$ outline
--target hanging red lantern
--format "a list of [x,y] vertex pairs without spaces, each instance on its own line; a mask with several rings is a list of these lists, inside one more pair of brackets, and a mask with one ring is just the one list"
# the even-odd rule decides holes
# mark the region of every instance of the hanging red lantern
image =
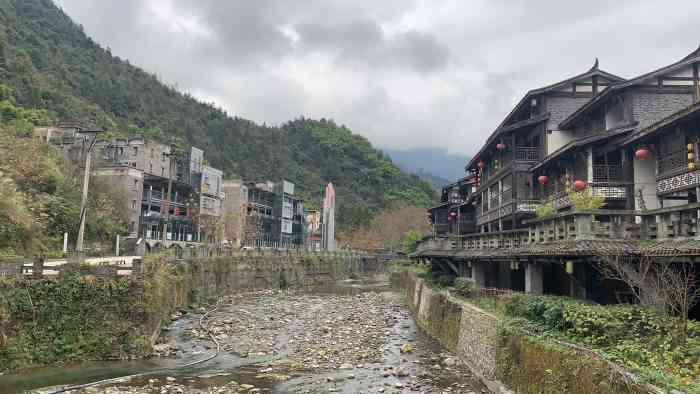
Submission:
[[496,149],[500,151],[504,150],[506,149],[506,145],[503,143],[499,143],[496,145]]
[[574,190],[577,191],[581,191],[585,189],[587,185],[585,181],[581,180],[576,180],[574,183]]
[[538,177],[538,182],[543,186],[547,184],[549,180],[549,177],[545,175],[542,175]]
[[484,168],[485,166],[485,165],[484,161],[479,161],[478,164],[477,164],[479,168]]
[[640,148],[635,151],[635,157],[640,160],[644,160],[648,159],[651,155],[651,151],[648,149],[644,147]]
[[452,212],[451,211],[450,216],[454,217],[458,215],[457,214],[456,212]]

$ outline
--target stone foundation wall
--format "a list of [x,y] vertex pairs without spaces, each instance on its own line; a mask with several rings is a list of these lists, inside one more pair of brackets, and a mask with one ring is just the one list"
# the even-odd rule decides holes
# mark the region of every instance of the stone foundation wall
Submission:
[[455,353],[490,390],[495,393],[605,393],[649,393],[655,390],[634,383],[623,369],[582,348],[569,344],[530,336],[519,329],[508,326],[496,316],[451,295],[445,290],[432,289],[412,272],[395,272],[390,275],[392,285],[405,292],[409,306],[419,326],[449,350]]
[[372,257],[347,253],[331,253],[263,252],[249,252],[231,256],[174,261],[168,263],[176,273],[181,283],[181,299],[196,298],[200,301],[217,297],[224,294],[260,289],[275,289],[306,286],[344,279],[357,274],[380,272],[384,270],[384,264]]
[[390,277],[393,286],[405,291],[410,308],[414,314],[417,324],[431,336],[440,342],[444,347],[453,352],[494,392],[508,392],[503,385],[495,380],[496,372],[497,327],[498,321],[495,317],[469,304],[460,302],[451,297],[446,291],[441,291],[430,288],[423,279],[416,277],[412,272],[394,272]]

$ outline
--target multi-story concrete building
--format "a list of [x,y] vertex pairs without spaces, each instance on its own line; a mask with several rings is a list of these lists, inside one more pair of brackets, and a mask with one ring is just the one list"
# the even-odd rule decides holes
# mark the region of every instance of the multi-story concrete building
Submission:
[[[294,191],[295,185],[291,182],[284,180],[278,182],[254,182],[224,181],[226,196],[224,203],[224,219],[226,217],[227,239],[232,242],[237,238],[241,246],[254,247],[298,248],[305,244],[305,213],[302,199],[295,198]],[[237,219],[238,211],[243,211],[244,215]]]
[[225,228],[225,241],[230,245],[234,247],[239,247],[243,246],[244,240],[244,231],[246,225],[248,202],[248,188],[242,180],[225,180],[223,183],[224,199],[222,202],[223,216]]
[[[595,266],[610,256],[676,258],[693,261],[699,256],[700,178],[698,154],[700,147],[700,48],[677,62],[628,80],[600,70],[597,62],[589,71],[549,86],[528,92],[492,134],[467,166],[465,178],[444,188],[440,205],[428,210],[435,232],[420,245],[416,257],[430,260],[434,267],[456,275],[470,276],[481,286],[577,296],[605,303],[617,298]],[[700,274],[700,264],[693,269]]]
[[[205,241],[213,242],[217,240],[214,233],[207,234],[202,232],[203,222],[220,220],[222,215],[221,202],[223,198],[222,179],[224,174],[219,170],[203,165],[203,152],[195,147],[182,153],[171,146],[142,138],[97,140],[92,156],[92,171],[94,176],[109,177],[112,183],[124,191],[127,199],[129,238],[143,240],[145,248],[178,246],[183,247],[190,243]],[[70,160],[82,165],[92,138],[86,130],[73,125],[36,130],[40,136],[61,149]]]

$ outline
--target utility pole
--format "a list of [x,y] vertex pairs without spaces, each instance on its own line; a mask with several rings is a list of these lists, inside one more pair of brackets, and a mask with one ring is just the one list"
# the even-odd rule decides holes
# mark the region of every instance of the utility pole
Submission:
[[[169,215],[169,211],[171,203],[171,197],[173,181],[173,163],[176,157],[175,148],[173,144],[170,149],[170,152],[165,155],[169,158],[169,167],[168,182],[167,197],[163,199],[163,215],[165,219],[163,226],[163,230],[162,239],[164,242],[167,241],[167,228]],[[171,227],[171,232],[173,229]]]
[[95,133],[95,134],[89,144],[86,154],[85,164],[85,168],[80,209],[80,221],[78,234],[78,238],[76,244],[76,251],[79,256],[82,255],[83,247],[85,223],[86,222],[87,200],[88,194],[89,180],[91,169],[91,154],[97,140],[97,136],[96,133],[102,132],[102,130],[92,130],[88,133]]

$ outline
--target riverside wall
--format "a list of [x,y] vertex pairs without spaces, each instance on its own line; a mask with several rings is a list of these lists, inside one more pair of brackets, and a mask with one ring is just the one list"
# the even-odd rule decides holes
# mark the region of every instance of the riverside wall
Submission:
[[455,353],[493,393],[578,393],[582,394],[603,393],[655,393],[654,389],[637,383],[625,370],[586,349],[574,345],[532,336],[507,321],[477,307],[444,289],[434,289],[411,271],[391,272],[390,278],[393,286],[405,293],[408,305],[412,311],[419,326],[449,350]]
[[0,372],[30,367],[88,360],[125,359],[150,355],[163,326],[169,323],[174,312],[198,308],[210,304],[223,295],[252,290],[292,288],[325,283],[360,275],[381,272],[385,269],[383,261],[370,256],[351,253],[259,252],[255,251],[220,257],[180,260],[158,255],[146,257],[141,265],[128,276],[114,275],[114,270],[105,271],[99,267],[71,264],[61,267],[59,274],[51,276],[17,275],[0,277]]

